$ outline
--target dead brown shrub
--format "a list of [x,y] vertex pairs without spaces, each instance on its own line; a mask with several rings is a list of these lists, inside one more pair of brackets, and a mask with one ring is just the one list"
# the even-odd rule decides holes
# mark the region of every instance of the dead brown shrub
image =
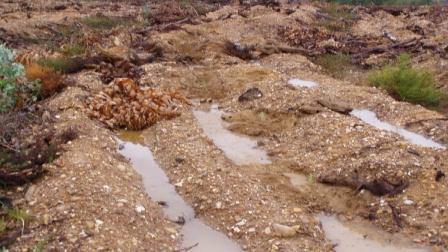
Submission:
[[87,100],[87,106],[90,116],[99,120],[112,128],[125,128],[135,130],[139,130],[145,128],[154,124],[160,120],[172,118],[180,115],[179,107],[183,104],[190,104],[189,101],[177,92],[165,92],[161,90],[151,88],[145,89],[140,88],[133,80],[126,78],[117,79],[110,85],[104,88],[104,90]]
[[41,84],[41,93],[40,93],[43,98],[48,97],[61,90],[65,85],[64,77],[50,68],[42,66],[38,64],[34,63],[26,66],[25,71],[26,76],[30,81],[40,80]]

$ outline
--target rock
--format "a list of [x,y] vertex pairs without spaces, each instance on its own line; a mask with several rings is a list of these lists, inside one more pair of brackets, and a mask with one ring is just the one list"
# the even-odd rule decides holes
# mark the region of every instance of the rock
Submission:
[[222,202],[216,202],[215,207],[217,209],[221,209],[222,207]]
[[257,88],[250,88],[241,95],[239,96],[238,101],[241,102],[251,101],[257,99],[259,99],[263,97],[263,93]]
[[284,237],[291,237],[297,234],[295,228],[288,226],[276,223],[275,222],[272,226],[273,230],[274,230],[274,234],[277,236]]
[[313,115],[311,114],[316,114],[324,110],[323,109],[323,108],[319,106],[309,105],[303,105],[298,108],[298,111],[304,114]]
[[126,169],[126,167],[124,165],[120,164],[116,167],[121,171],[125,171]]
[[346,104],[343,102],[332,100],[327,100],[319,99],[317,102],[321,105],[333,111],[344,114],[348,114],[354,109],[347,104]]
[[28,189],[25,194],[25,197],[26,201],[30,202],[34,200],[35,196],[34,194],[36,190],[36,186],[35,185],[31,185]]
[[139,204],[137,205],[136,205],[135,209],[137,213],[141,213],[145,211],[145,207],[143,205]]
[[295,213],[299,213],[302,212],[302,209],[300,208],[295,207],[297,208],[293,208],[293,212]]
[[415,203],[411,200],[407,199],[406,199],[402,202],[406,205],[411,205]]
[[50,222],[50,218],[49,214],[44,214],[42,219],[42,223],[45,225],[48,225]]
[[270,227],[266,227],[268,228],[265,228],[264,232],[266,235],[270,235],[272,232]]

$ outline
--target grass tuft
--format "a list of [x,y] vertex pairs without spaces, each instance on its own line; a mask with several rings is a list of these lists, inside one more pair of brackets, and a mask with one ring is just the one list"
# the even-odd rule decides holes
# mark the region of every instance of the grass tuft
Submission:
[[82,62],[78,59],[80,58],[59,57],[55,57],[53,58],[48,58],[40,59],[38,62],[39,65],[52,69],[57,72],[68,74],[66,73],[73,73],[77,72],[82,69]]
[[68,44],[63,46],[60,50],[60,51],[64,56],[71,57],[81,55],[85,53],[86,49],[84,46],[78,43],[73,43],[75,44]]
[[102,15],[95,15],[97,16],[93,16],[85,17],[82,21],[83,23],[93,29],[111,29],[117,26],[121,23],[119,19],[115,19],[115,18]]
[[319,55],[312,61],[316,64],[321,66],[324,70],[327,73],[333,77],[340,79],[344,78],[350,70],[356,70],[356,65],[352,64],[350,55],[346,54],[330,54],[328,53],[326,54]]
[[430,107],[434,107],[439,105],[441,98],[441,93],[435,86],[434,76],[426,70],[414,69],[411,64],[409,55],[404,54],[400,56],[395,64],[389,65],[378,71],[371,74],[368,78],[369,84],[378,87],[384,88],[390,94],[397,99]]
[[335,3],[331,2],[321,8],[324,13],[328,14],[329,19],[322,19],[317,22],[317,25],[324,27],[327,30],[331,32],[347,32],[351,30],[352,24],[356,18],[355,12],[352,12],[351,8],[347,8],[346,6],[342,6]]

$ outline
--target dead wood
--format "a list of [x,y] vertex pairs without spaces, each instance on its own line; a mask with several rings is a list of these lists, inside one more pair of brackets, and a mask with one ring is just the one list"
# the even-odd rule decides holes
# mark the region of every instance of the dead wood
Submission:
[[372,181],[364,181],[355,177],[347,177],[331,175],[323,175],[318,177],[318,182],[338,186],[342,186],[349,187],[358,191],[359,191],[364,189],[370,191],[373,195],[378,196],[383,196],[387,195],[392,196],[402,192],[406,188],[410,185],[405,181],[401,181],[396,184],[394,184],[385,179],[375,179]]
[[0,168],[0,184],[4,185],[5,186],[13,186],[22,185],[26,183],[30,182],[39,177],[44,173],[44,171],[41,166],[35,166],[35,167],[14,172],[12,172],[2,168]]
[[186,18],[172,22],[166,24],[158,25],[151,26],[147,28],[136,30],[133,31],[133,33],[139,34],[144,36],[153,31],[161,31],[159,32],[175,30],[180,28],[180,25],[189,23],[192,24],[194,23],[192,19],[190,17],[186,17]]
[[394,222],[399,228],[403,228],[402,220],[401,219],[398,211],[396,207],[389,202],[388,201],[388,206],[390,207],[392,215]]

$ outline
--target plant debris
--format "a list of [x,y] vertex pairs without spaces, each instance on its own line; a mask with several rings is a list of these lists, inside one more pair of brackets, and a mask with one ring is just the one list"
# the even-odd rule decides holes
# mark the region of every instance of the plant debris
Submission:
[[181,104],[191,104],[188,100],[178,93],[174,91],[170,92],[166,92],[152,88],[148,88],[144,89],[139,87],[133,80],[125,78],[121,78],[115,80],[112,84],[104,88],[104,90],[88,99],[86,106],[89,110],[90,116],[101,121],[111,128],[125,128],[135,130],[140,130],[152,125],[160,120],[172,118],[180,115],[179,109]]
[[392,196],[400,193],[408,187],[409,183],[405,181],[400,181],[397,183],[392,183],[385,179],[374,179],[371,181],[367,181],[363,180],[344,177],[332,176],[328,176],[322,175],[318,177],[318,182],[338,186],[346,186],[356,190],[357,191],[363,190],[363,189],[367,190],[376,196],[383,196],[387,195]]

